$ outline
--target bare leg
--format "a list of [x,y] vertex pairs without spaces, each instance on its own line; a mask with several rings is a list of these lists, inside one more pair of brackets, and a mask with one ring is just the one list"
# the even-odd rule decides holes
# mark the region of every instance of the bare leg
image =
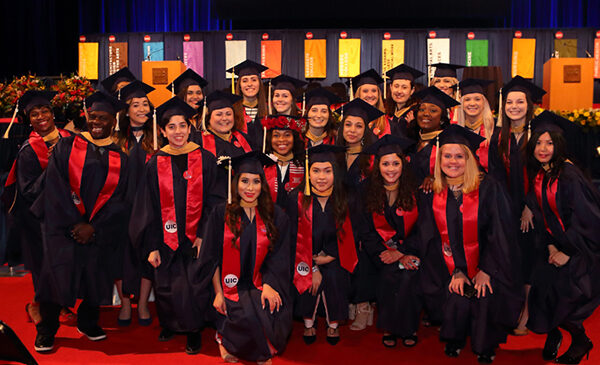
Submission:
[[130,298],[123,295],[122,288],[122,280],[117,280],[116,283],[118,294],[121,300],[121,307],[119,312],[118,319],[122,320],[126,320],[131,319],[131,302]]
[[529,316],[528,309],[528,297],[530,292],[531,286],[532,285],[525,285],[525,295],[526,293],[525,301],[521,314],[518,325],[514,332],[518,335],[521,335],[529,333],[526,326],[528,321]]
[[138,314],[140,319],[146,319],[150,318],[150,312],[148,306],[148,300],[152,287],[152,283],[149,279],[142,278],[141,283],[140,290],[140,294],[138,302]]

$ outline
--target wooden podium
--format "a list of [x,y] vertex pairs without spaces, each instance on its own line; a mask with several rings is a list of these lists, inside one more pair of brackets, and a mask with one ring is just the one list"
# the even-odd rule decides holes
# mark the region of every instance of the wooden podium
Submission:
[[142,81],[147,84],[153,86],[156,90],[152,91],[148,96],[153,105],[156,107],[168,100],[172,97],[171,91],[166,88],[168,84],[181,74],[186,68],[185,64],[180,61],[142,61]]
[[544,109],[557,110],[569,110],[585,108],[592,108],[593,102],[593,73],[594,59],[590,58],[551,58],[544,64],[543,71],[543,88],[548,92],[543,98],[542,106]]

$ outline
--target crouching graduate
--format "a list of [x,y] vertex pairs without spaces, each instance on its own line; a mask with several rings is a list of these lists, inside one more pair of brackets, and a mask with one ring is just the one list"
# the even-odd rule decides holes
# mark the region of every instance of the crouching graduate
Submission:
[[222,316],[217,325],[217,336],[222,358],[227,362],[238,362],[237,357],[262,364],[270,363],[272,356],[284,350],[292,328],[292,305],[289,294],[290,276],[289,259],[290,255],[289,222],[283,210],[273,203],[263,170],[263,164],[273,163],[268,156],[258,152],[252,152],[235,158],[228,163],[235,173],[233,181],[229,177],[230,193],[227,204],[218,205],[214,210],[206,226],[200,257],[203,265],[211,273],[215,296],[213,305]]
[[516,326],[523,301],[523,292],[518,251],[511,221],[506,214],[510,209],[508,195],[499,183],[481,174],[474,154],[484,138],[457,125],[451,125],[439,135],[440,146],[434,172],[434,193],[424,208],[429,217],[430,227],[419,227],[433,232],[435,242],[444,262],[439,269],[440,275],[444,274],[447,284],[445,301],[441,306],[443,315],[440,336],[446,343],[445,352],[448,357],[457,357],[464,346],[467,335],[471,335],[471,346],[480,363],[491,363],[495,356],[495,349],[500,343],[505,341],[508,331]]
[[33,209],[38,216],[43,216],[42,230],[44,238],[44,259],[36,296],[39,302],[42,320],[37,326],[35,349],[40,352],[52,350],[55,336],[59,326],[59,314],[62,306],[73,307],[79,297],[82,301],[77,310],[77,330],[93,341],[105,339],[107,334],[98,326],[99,306],[112,304],[113,284],[120,269],[122,245],[126,240],[122,233],[127,231],[123,223],[127,221],[126,191],[127,187],[127,157],[111,138],[116,122],[116,113],[125,108],[125,104],[105,94],[98,92],[85,99],[85,105],[89,106],[87,126],[89,131],[76,136],[62,138],[55,146],[46,171],[46,185],[44,191],[34,204]]
[[156,113],[161,132],[168,141],[168,145],[159,150],[146,165],[144,186],[136,196],[130,226],[131,240],[155,269],[152,277],[156,299],[157,313],[162,330],[158,341],[168,341],[177,333],[187,333],[186,354],[197,354],[201,349],[201,333],[205,320],[205,309],[209,308],[210,292],[200,288],[198,252],[201,244],[204,225],[213,205],[222,198],[216,195],[216,162],[213,156],[188,139],[191,129],[189,119],[196,111],[178,98],[174,97],[159,107]]

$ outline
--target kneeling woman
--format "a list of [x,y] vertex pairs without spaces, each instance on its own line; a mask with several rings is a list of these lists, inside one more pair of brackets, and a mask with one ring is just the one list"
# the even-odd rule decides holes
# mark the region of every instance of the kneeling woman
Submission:
[[532,278],[532,285],[529,297],[529,320],[526,326],[534,332],[548,334],[542,357],[548,361],[555,359],[562,340],[560,327],[568,331],[572,339],[569,349],[554,361],[564,364],[577,364],[593,348],[592,343],[585,333],[583,323],[600,304],[600,255],[598,250],[600,233],[600,194],[577,167],[566,159],[566,145],[565,138],[577,140],[577,128],[573,123],[550,112],[544,112],[532,121],[533,134],[527,146],[528,172],[532,188],[529,193],[527,205],[532,208],[539,232],[537,256]]
[[279,207],[273,204],[263,170],[263,165],[271,161],[266,155],[253,151],[232,160],[235,173],[230,192],[232,197],[227,204],[218,205],[212,213],[206,228],[200,256],[202,264],[210,275],[215,292],[214,307],[222,315],[217,324],[217,340],[220,345],[221,357],[228,362],[237,362],[237,358],[269,364],[271,357],[284,349],[292,327],[292,306],[289,294],[290,273],[289,264],[289,220]]
[[348,297],[350,289],[350,275],[358,262],[353,231],[344,190],[342,186],[342,175],[336,162],[339,153],[344,152],[342,147],[321,144],[308,150],[309,155],[308,178],[307,184],[290,195],[287,211],[292,223],[291,237],[295,239],[294,279],[293,283],[299,294],[294,310],[295,314],[304,318],[304,339],[307,344],[313,343],[316,338],[315,320],[317,312],[325,315],[327,322],[327,341],[334,346],[339,340],[339,322],[348,319]]
[[168,140],[168,145],[159,150],[146,165],[144,185],[137,195],[134,204],[130,226],[131,239],[154,268],[152,279],[156,296],[157,313],[162,330],[159,336],[159,341],[168,341],[178,332],[187,334],[186,353],[193,354],[199,352],[201,344],[200,332],[204,325],[204,309],[209,306],[210,291],[198,289],[200,284],[196,281],[200,266],[195,259],[202,241],[203,228],[212,207],[220,198],[213,195],[216,190],[216,162],[214,157],[192,142],[187,141],[192,128],[189,119],[195,112],[192,108],[175,96],[157,109],[157,114],[162,135]]
[[447,356],[457,357],[464,345],[468,333],[471,337],[471,348],[478,356],[478,362],[492,363],[497,345],[506,339],[507,329],[514,328],[518,320],[522,303],[518,251],[516,245],[512,223],[506,213],[510,208],[508,197],[500,184],[481,175],[474,153],[484,138],[457,125],[452,125],[439,135],[441,146],[435,166],[434,195],[426,205],[425,213],[431,218],[427,220],[429,227],[419,227],[433,232],[433,241],[446,263],[440,265],[439,270],[447,279],[449,292],[442,306],[443,316],[440,337],[447,342],[445,352]]

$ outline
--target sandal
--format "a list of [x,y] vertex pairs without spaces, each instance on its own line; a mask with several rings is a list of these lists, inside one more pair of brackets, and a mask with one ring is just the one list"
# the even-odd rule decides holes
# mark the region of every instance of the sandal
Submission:
[[406,347],[413,347],[417,344],[418,340],[418,336],[415,334],[409,336],[403,337],[403,345]]
[[327,342],[331,345],[335,345],[339,342],[340,338],[339,331],[339,327],[335,328],[329,327],[327,327],[327,336],[326,338]]
[[219,348],[221,357],[225,362],[230,363],[236,363],[239,361],[238,358],[228,352],[223,345],[219,343]]
[[305,327],[304,330],[303,339],[306,344],[309,345],[315,342],[316,340],[316,330],[314,326],[312,327]]
[[392,348],[396,346],[397,344],[397,339],[395,335],[391,334],[386,334],[388,335],[383,335],[382,339],[382,343],[385,347],[390,348]]

